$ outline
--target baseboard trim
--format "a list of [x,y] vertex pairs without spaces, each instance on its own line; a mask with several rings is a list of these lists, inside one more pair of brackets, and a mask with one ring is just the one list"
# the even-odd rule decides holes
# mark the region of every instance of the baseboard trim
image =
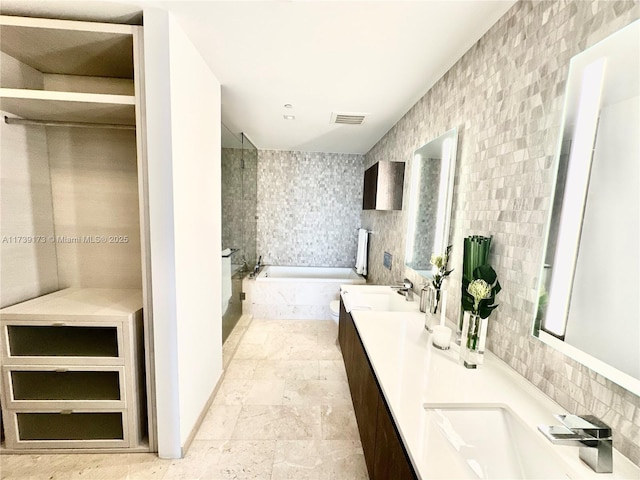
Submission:
[[200,427],[210,408],[219,389],[221,384],[224,377],[224,370],[220,376],[218,381],[199,416],[192,429],[184,444],[181,449],[181,458],[184,458],[188,451]]
[[[224,378],[225,378],[227,362],[224,366],[218,381],[190,433],[181,450],[181,458],[184,458],[188,451],[211,406]],[[232,359],[242,338],[248,327],[253,319],[252,315],[243,314],[240,319],[239,324],[242,320],[243,326],[246,325],[238,342],[238,343],[230,354],[229,362]]]

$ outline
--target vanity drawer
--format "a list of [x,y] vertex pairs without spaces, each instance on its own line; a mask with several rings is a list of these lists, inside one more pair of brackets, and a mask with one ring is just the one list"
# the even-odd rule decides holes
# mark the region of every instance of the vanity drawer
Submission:
[[127,426],[127,410],[98,411],[72,410],[19,411],[5,410],[6,446],[11,449],[58,448],[116,448],[129,446],[129,434]]
[[6,386],[6,404],[8,409],[54,408],[68,409],[77,408],[125,408],[126,402],[125,372],[123,367],[74,367],[30,366],[9,366],[3,368],[3,380]]
[[19,365],[30,364],[72,364],[123,365],[124,361],[123,346],[125,341],[124,337],[123,326],[122,322],[83,322],[73,321],[69,322],[59,321],[3,321],[1,330],[3,359],[5,364]]

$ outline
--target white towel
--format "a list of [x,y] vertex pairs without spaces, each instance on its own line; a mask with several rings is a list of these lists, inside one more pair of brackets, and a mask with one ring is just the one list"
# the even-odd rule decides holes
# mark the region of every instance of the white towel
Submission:
[[368,233],[367,229],[360,228],[358,231],[358,244],[356,261],[356,265],[355,265],[357,273],[361,275],[367,275],[367,255]]

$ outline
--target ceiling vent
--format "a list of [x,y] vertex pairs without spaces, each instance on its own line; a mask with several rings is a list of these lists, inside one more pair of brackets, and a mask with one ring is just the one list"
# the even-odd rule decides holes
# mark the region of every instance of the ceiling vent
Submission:
[[332,112],[330,124],[360,125],[365,121],[366,114],[358,113],[340,113]]

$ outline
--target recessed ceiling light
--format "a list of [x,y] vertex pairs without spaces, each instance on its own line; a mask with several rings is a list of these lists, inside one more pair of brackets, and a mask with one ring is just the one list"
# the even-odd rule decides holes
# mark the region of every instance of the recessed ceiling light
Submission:
[[284,105],[284,108],[291,109],[293,108],[293,105],[288,103]]
[[295,120],[295,115],[283,115],[283,118],[286,120]]

